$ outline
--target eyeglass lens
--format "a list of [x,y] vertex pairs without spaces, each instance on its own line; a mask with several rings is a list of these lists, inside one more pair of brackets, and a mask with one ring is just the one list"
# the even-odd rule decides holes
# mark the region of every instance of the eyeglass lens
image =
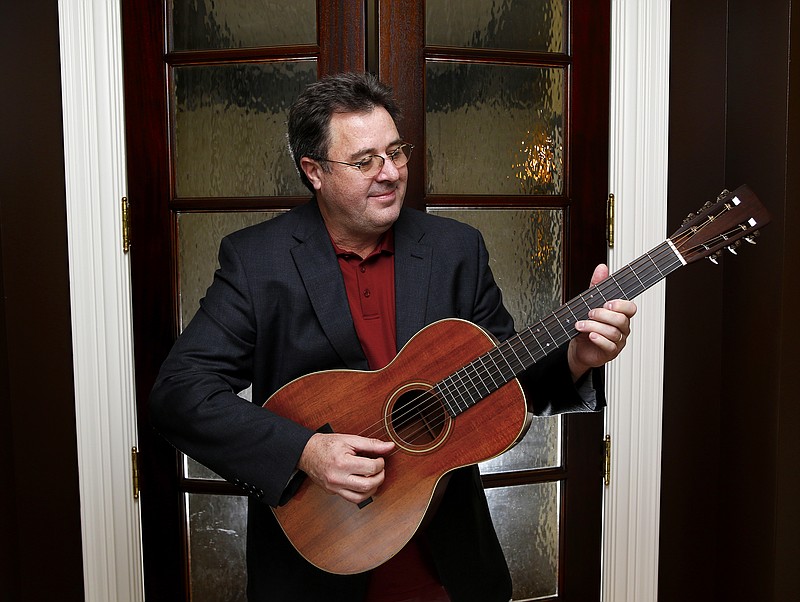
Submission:
[[[384,157],[379,155],[373,155],[361,161],[359,169],[364,174],[368,176],[373,176],[379,172],[383,167],[385,163]],[[388,155],[396,167],[402,167],[408,163],[413,147],[411,144],[403,144]]]

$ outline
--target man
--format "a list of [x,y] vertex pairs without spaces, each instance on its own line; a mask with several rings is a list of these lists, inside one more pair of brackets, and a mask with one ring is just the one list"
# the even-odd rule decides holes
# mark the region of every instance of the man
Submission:
[[[313,201],[277,218],[226,237],[220,247],[220,266],[197,314],[181,336],[163,366],[152,395],[151,415],[154,425],[180,449],[248,492],[248,594],[251,600],[506,601],[512,596],[509,572],[490,519],[476,466],[453,471],[435,514],[417,536],[393,558],[374,571],[348,576],[332,575],[309,564],[291,547],[269,508],[287,501],[298,473],[330,493],[357,504],[376,494],[384,480],[385,459],[395,444],[346,433],[316,433],[260,406],[272,393],[291,380],[311,372],[335,368],[378,369],[388,364],[397,352],[421,327],[443,318],[458,317],[476,323],[503,341],[515,332],[489,268],[486,249],[478,231],[454,221],[403,208],[411,147],[397,132],[399,110],[388,88],[368,74],[341,74],[311,84],[289,110],[289,144],[301,178],[314,195]],[[541,415],[603,409],[601,374],[592,372],[621,352],[636,307],[632,302],[617,300],[591,312],[590,318],[576,325],[581,334],[521,376],[531,411]],[[254,404],[236,396],[252,383]],[[605,266],[596,268],[593,284],[608,275]]]

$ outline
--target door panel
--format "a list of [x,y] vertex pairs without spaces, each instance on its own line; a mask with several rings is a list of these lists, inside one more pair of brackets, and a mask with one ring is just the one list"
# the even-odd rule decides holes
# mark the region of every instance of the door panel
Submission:
[[[334,71],[371,69],[394,88],[405,111],[399,128],[403,136],[425,151],[412,158],[406,204],[474,224],[485,234],[496,276],[519,327],[526,326],[587,285],[592,266],[603,259],[607,158],[608,2],[550,0],[497,2],[490,0],[369,0],[365,3],[303,0],[278,3],[187,1],[123,2],[129,170],[134,239],[132,258],[136,358],[142,462],[146,589],[149,600],[168,600],[243,599],[244,497],[212,472],[175,451],[148,428],[146,399],[160,364],[180,330],[191,318],[216,266],[216,253],[221,236],[305,201],[306,195],[285,148],[285,119],[289,103],[308,82]],[[602,416],[537,419],[525,440],[508,453],[481,466],[493,515],[514,576],[515,599],[591,600],[599,598]]]
[[175,194],[176,198],[195,197],[217,198],[265,196],[303,196],[307,191],[298,178],[294,164],[286,150],[285,133],[289,104],[308,84],[316,80],[318,65],[314,58],[276,62],[184,65],[173,67],[171,93]]
[[426,44],[431,45],[464,48],[484,48],[561,53],[566,50],[567,12],[568,3],[563,0],[531,0],[502,3],[498,8],[496,0],[427,0],[426,5]]
[[[304,44],[313,45],[317,43],[317,0],[296,0],[292,2],[273,2],[274,10],[265,10],[263,4],[247,0],[227,0],[220,2],[209,0],[172,0],[171,14],[172,51],[281,46]],[[280,9],[280,18],[275,19],[275,9]]]
[[564,172],[565,68],[430,60],[426,62],[425,85],[426,109],[426,195],[511,195],[562,194]]

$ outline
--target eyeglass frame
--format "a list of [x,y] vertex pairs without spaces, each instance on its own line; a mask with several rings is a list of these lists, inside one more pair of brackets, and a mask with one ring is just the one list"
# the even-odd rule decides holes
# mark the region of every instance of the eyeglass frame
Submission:
[[[366,177],[375,177],[383,168],[387,158],[391,159],[393,164],[398,168],[407,165],[414,147],[412,143],[401,142],[394,151],[385,157],[382,155],[369,155],[360,161],[353,163],[333,160],[321,157],[309,157],[315,160],[345,165],[355,168]],[[367,174],[362,171],[364,161],[375,159],[374,158],[380,159],[380,166],[374,174]],[[395,158],[403,147],[409,147],[408,153],[401,153],[407,157],[406,162],[399,166],[396,165]]]

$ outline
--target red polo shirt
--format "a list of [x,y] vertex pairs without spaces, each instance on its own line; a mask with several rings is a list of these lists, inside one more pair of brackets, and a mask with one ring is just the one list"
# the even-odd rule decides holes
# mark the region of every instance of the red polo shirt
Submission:
[[[349,304],[356,332],[371,370],[377,370],[386,366],[397,354],[394,273],[394,234],[391,228],[381,238],[376,249],[365,258],[334,245],[343,276]],[[449,600],[435,573],[432,560],[415,537],[398,554],[372,572],[367,598],[367,602],[397,602],[407,600],[442,602]]]
[[341,249],[334,242],[334,248],[336,252],[343,277],[349,304],[355,328],[371,370],[377,370],[387,365],[396,355],[395,297],[394,280],[394,239],[393,230],[389,229],[380,239],[378,245],[369,256],[363,259],[356,253]]

